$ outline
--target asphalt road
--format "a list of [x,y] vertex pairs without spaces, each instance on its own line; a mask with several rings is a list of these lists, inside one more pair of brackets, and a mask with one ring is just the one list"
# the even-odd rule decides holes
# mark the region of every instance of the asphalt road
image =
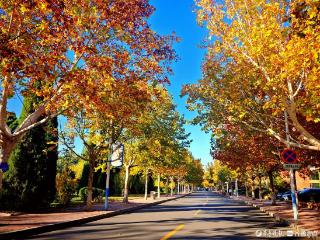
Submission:
[[172,239],[260,239],[264,236],[275,236],[277,240],[282,236],[286,236],[288,227],[281,226],[270,217],[256,209],[247,206],[235,201],[221,197],[217,194],[208,192],[197,192],[186,197],[149,208],[143,209],[133,213],[121,215],[85,224],[80,226],[52,232],[36,236],[32,239],[78,239],[94,240],[101,239],[115,239],[134,240],[155,239],[159,240]]

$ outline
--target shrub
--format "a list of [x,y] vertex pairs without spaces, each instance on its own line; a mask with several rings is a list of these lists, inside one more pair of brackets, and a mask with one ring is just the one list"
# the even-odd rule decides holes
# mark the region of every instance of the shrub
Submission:
[[57,198],[58,202],[64,205],[68,205],[70,202],[76,190],[77,181],[74,179],[74,172],[68,169],[66,169],[62,171],[64,172],[59,173],[56,178]]
[[[105,191],[103,189],[95,188],[93,186],[92,193],[92,200],[98,202],[102,200],[104,195],[105,195]],[[86,202],[88,193],[88,188],[86,187],[84,187],[79,190],[79,196],[84,203]]]

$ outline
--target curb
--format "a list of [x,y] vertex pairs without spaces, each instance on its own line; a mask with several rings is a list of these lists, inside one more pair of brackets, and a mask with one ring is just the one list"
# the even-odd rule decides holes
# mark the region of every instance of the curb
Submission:
[[[295,229],[299,229],[299,227],[296,226],[288,220],[280,217],[278,214],[271,212],[267,210],[263,207],[261,207],[249,201],[239,199],[228,196],[226,196],[220,195],[227,198],[231,200],[237,201],[238,202],[242,202],[242,203],[260,210],[262,212],[263,212],[272,217],[278,222],[287,226],[294,227]],[[300,230],[304,230],[305,229],[301,229],[300,227]]]
[[239,200],[242,201],[246,204],[250,206],[254,206],[252,207],[259,209],[260,211],[265,213],[272,217],[278,222],[286,225],[287,226],[291,226],[291,222],[288,220],[284,218],[282,218],[277,214],[267,210],[263,207],[257,205],[248,201]]
[[[231,198],[231,199],[236,201],[241,202],[249,206],[251,206],[255,208],[260,210],[260,211],[265,213],[270,216],[274,218],[276,222],[278,222],[285,225],[286,226],[291,227],[294,231],[299,233],[304,232],[313,232],[315,231],[310,231],[301,227],[296,225],[297,224],[293,222],[284,218],[280,217],[279,214],[266,210],[264,207],[260,206],[257,205],[249,201],[239,199]],[[298,236],[299,238],[304,239],[320,239],[318,236],[304,237],[306,236]]]
[[53,231],[67,228],[103,219],[108,218],[119,215],[124,214],[130,213],[141,209],[146,208],[157,205],[167,202],[186,197],[192,193],[188,193],[174,198],[163,200],[156,202],[144,204],[137,206],[125,209],[115,211],[107,213],[89,217],[69,221],[50,224],[46,225],[37,227],[20,230],[0,233],[0,239],[7,239],[5,240],[24,238],[39,234]]
[[278,222],[287,225],[285,226],[290,226],[293,224],[290,221],[284,218],[282,218],[277,214],[267,210],[264,207],[260,206],[257,205],[249,201],[245,200],[238,199],[229,197],[229,199],[244,203],[245,204],[249,206],[251,206],[255,208],[261,210],[259,211],[263,212],[272,217]]

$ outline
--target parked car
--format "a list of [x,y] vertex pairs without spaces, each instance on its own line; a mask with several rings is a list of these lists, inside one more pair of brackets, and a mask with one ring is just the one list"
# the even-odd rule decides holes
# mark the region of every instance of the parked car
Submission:
[[276,195],[276,199],[277,199],[281,200],[282,198],[282,194],[284,194],[284,192],[278,192]]
[[283,200],[287,201],[292,200],[291,191],[289,191],[285,192],[282,196],[282,200]]
[[244,189],[239,189],[238,192],[239,195],[244,195],[245,197],[246,193],[246,190]]
[[298,193],[298,197],[299,201],[304,202],[313,202],[320,203],[320,188],[306,188],[299,192]]
[[277,199],[282,200],[288,200],[286,201],[291,200],[291,191],[285,191],[287,192],[282,192],[277,194],[276,197]]

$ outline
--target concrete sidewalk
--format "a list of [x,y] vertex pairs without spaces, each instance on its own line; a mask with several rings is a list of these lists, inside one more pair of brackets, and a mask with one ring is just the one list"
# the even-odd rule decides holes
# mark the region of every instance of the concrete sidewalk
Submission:
[[36,213],[32,214],[28,213],[22,213],[10,215],[5,213],[0,213],[0,239],[13,239],[41,233],[60,229],[73,226],[84,223],[97,220],[104,218],[134,211],[146,207],[159,204],[168,201],[183,197],[189,194],[177,195],[170,197],[162,197],[159,199],[153,200],[151,199],[145,200],[141,198],[130,200],[128,205],[121,202],[110,202],[108,211],[103,211],[104,205],[102,204],[95,204],[92,211],[86,211],[84,206],[79,207],[67,208],[56,212]]
[[296,226],[298,230],[303,230],[315,232],[319,232],[318,233],[320,237],[320,212],[316,210],[309,209],[305,207],[299,207],[299,219],[296,225],[293,218],[292,204],[282,201],[277,201],[277,205],[273,206],[270,201],[262,200],[264,201],[257,200],[253,200],[249,198],[242,196],[236,197],[232,195],[232,199],[244,201],[246,204],[251,205],[272,216],[276,218],[276,220],[281,221],[287,222],[289,225]]

